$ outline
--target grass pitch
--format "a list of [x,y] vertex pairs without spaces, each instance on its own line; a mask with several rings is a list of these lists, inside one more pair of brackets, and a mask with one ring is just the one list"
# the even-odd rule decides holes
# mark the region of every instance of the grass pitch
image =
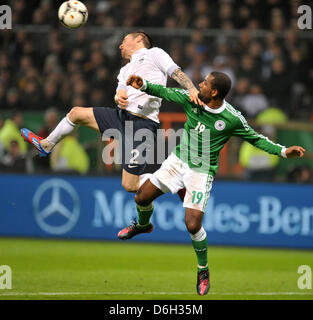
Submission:
[[153,244],[126,242],[107,242],[31,239],[0,238],[0,265],[9,265],[12,270],[12,289],[0,290],[0,300],[26,299],[30,300],[57,299],[102,299],[134,300],[155,299],[204,300],[223,299],[313,299],[313,290],[299,290],[297,284],[299,276],[297,272],[299,265],[308,265],[313,268],[313,251],[249,248],[227,247],[209,247],[208,255],[211,278],[211,288],[209,294],[203,297],[198,296],[196,292],[196,257],[191,245]]

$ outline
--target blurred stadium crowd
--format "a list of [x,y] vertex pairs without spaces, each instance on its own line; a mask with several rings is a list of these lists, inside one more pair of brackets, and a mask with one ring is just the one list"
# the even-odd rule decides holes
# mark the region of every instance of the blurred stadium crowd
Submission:
[[[279,109],[288,118],[294,120],[313,120],[313,61],[313,39],[304,37],[297,25],[298,14],[297,9],[303,2],[299,0],[222,0],[218,1],[156,0],[152,1],[134,0],[130,2],[121,0],[84,1],[89,11],[88,26],[66,34],[57,19],[57,8],[64,1],[40,0],[15,0],[7,3],[12,6],[13,22],[13,30],[2,30],[0,40],[0,110],[5,110],[12,114],[11,119],[18,126],[22,125],[22,115],[18,112],[55,110],[46,116],[45,135],[49,133],[58,120],[58,112],[63,114],[73,106],[112,106],[117,81],[116,76],[123,64],[118,47],[123,35],[114,33],[114,27],[121,27],[142,29],[149,28],[166,28],[171,31],[179,28],[192,29],[191,33],[174,36],[170,33],[158,32],[152,36],[155,45],[161,47],[169,53],[173,59],[193,80],[196,85],[212,70],[224,71],[232,78],[233,88],[227,100],[244,113],[247,118],[254,119],[262,112],[272,107]],[[31,24],[40,30],[46,25],[54,27],[46,33],[28,32],[17,26]],[[102,26],[112,31],[112,35],[91,34],[89,26]],[[180,107],[164,103],[161,111],[181,111]],[[207,35],[206,30],[220,29],[215,35]],[[267,31],[256,37],[257,30]],[[0,115],[0,128],[5,124]],[[239,30],[237,35],[231,34],[232,30]],[[16,146],[16,138],[11,146],[13,150]],[[171,80],[168,85],[175,86],[175,82]],[[3,148],[8,152],[9,144]]]

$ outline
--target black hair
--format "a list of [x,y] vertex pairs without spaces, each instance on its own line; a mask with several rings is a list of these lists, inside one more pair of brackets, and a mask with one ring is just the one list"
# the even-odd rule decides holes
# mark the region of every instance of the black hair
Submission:
[[213,77],[211,84],[212,89],[216,89],[218,92],[217,98],[223,100],[231,89],[231,80],[227,74],[220,72],[214,71],[216,72],[211,72],[211,74]]
[[134,38],[140,35],[141,35],[143,40],[144,45],[147,49],[151,49],[149,48],[153,47],[152,40],[150,36],[145,32],[142,30],[138,30],[136,31],[128,33],[132,35],[133,35]]

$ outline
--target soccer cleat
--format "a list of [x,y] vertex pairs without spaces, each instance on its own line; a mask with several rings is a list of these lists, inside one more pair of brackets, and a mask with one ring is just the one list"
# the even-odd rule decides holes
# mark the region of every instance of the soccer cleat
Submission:
[[208,292],[210,288],[209,274],[209,270],[204,270],[197,273],[197,293],[202,296],[208,293]]
[[143,228],[138,228],[138,224],[135,219],[131,225],[121,230],[118,234],[118,238],[122,240],[126,240],[130,239],[135,236],[141,233],[151,233],[153,230],[153,225],[150,223],[147,227]]
[[52,152],[46,152],[42,147],[40,142],[44,139],[36,135],[28,129],[24,128],[20,130],[21,134],[25,141],[33,145],[39,154],[40,157],[44,157],[50,154]]

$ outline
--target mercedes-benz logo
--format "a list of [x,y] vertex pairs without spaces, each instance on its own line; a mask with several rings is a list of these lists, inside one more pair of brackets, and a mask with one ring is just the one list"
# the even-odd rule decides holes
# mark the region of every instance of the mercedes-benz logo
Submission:
[[39,186],[33,198],[33,204],[35,219],[39,226],[48,233],[56,235],[64,234],[73,228],[77,222],[80,212],[79,196],[71,184],[61,179],[50,179]]

